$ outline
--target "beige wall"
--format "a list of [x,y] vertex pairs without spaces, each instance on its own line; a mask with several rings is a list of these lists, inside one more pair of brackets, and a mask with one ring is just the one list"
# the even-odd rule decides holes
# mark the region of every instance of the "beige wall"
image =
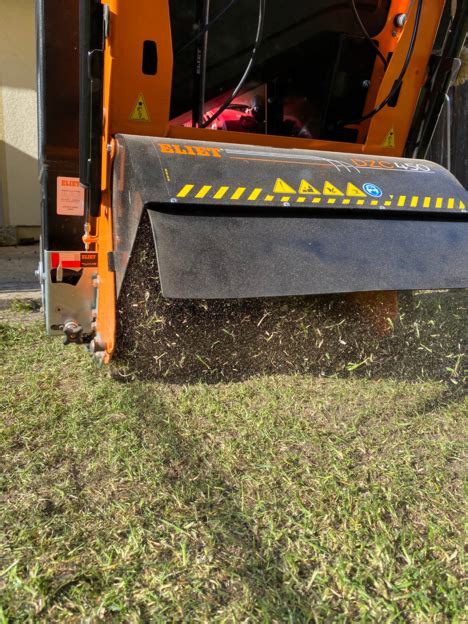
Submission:
[[1,184],[0,207],[0,226],[40,225],[40,199],[38,179],[35,56],[35,0],[0,0],[0,180]]

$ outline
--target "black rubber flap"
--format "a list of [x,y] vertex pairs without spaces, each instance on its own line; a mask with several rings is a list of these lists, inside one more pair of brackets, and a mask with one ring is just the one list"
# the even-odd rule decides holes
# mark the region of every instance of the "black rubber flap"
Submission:
[[317,217],[285,216],[271,217],[267,216],[192,214],[160,211],[151,206],[149,212],[154,234],[163,295],[169,298],[243,298],[385,290],[456,288],[468,287],[468,223],[427,220],[323,216]]

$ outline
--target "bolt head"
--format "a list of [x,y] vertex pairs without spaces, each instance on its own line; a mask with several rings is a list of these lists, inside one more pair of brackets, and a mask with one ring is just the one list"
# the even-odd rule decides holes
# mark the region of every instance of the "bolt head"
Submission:
[[90,351],[94,354],[103,353],[103,355],[105,354],[106,350],[106,344],[97,337],[90,342]]
[[396,16],[394,22],[397,27],[402,28],[404,27],[407,21],[408,17],[406,13],[401,13]]

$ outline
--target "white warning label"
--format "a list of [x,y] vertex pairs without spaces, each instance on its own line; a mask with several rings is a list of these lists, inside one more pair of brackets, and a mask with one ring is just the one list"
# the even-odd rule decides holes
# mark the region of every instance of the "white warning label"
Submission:
[[57,214],[67,216],[84,216],[84,201],[85,193],[79,182],[79,178],[69,177],[57,177]]

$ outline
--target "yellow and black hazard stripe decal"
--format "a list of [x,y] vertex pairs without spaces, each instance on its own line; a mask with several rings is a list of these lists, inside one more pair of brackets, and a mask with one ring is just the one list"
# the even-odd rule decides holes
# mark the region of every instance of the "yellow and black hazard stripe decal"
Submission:
[[304,206],[309,205],[320,206],[353,207],[353,206],[389,209],[396,208],[450,210],[466,211],[466,206],[462,200],[452,197],[439,197],[412,195],[392,195],[376,199],[366,195],[351,183],[349,183],[346,192],[342,192],[333,184],[326,182],[322,193],[310,185],[312,191],[298,195],[291,187],[287,188],[278,184],[272,193],[260,187],[213,185],[204,185],[186,184],[180,187],[176,195],[176,199],[184,199],[211,200],[236,203],[249,203],[254,202],[269,203],[276,201],[284,205],[298,204]]

